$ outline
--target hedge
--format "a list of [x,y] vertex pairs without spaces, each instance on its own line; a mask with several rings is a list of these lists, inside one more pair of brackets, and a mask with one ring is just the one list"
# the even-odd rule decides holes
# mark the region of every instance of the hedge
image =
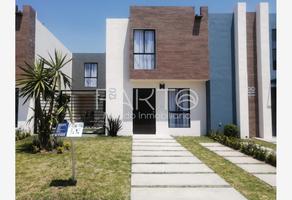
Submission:
[[274,151],[270,151],[251,141],[246,142],[234,137],[229,137],[222,134],[213,134],[209,135],[209,137],[222,144],[232,148],[241,152],[247,155],[249,155],[261,161],[263,161],[273,166],[276,166],[276,154]]

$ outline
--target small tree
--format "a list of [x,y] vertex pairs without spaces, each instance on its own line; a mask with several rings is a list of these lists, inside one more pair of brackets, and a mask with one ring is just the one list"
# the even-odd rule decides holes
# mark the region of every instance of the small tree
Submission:
[[[56,110],[55,102],[56,94],[61,95],[62,87],[71,87],[70,82],[70,77],[61,71],[61,70],[67,63],[71,62],[71,59],[66,59],[67,55],[63,56],[59,51],[55,50],[53,58],[49,53],[49,59],[39,56],[35,63],[31,65],[25,62],[26,67],[20,67],[23,72],[21,78],[17,81],[17,85],[21,87],[20,92],[20,97],[24,97],[25,99],[24,103],[31,99],[35,99],[35,109],[34,107],[35,116],[34,116],[37,128],[38,137],[40,141],[40,148],[46,150],[50,149],[50,135],[52,132],[52,128],[55,123],[58,122],[58,117],[66,109],[62,106],[58,106]],[[45,101],[45,105],[41,105],[42,100]],[[30,121],[34,118],[32,118],[28,121]]]

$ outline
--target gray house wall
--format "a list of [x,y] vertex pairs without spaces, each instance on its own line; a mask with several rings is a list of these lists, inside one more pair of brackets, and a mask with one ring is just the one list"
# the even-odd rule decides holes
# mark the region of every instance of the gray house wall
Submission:
[[[105,89],[105,53],[73,53],[72,68],[72,90],[88,90],[101,89]],[[97,73],[98,73],[97,87],[84,87],[84,63],[97,63],[98,65]]]
[[233,40],[234,42],[233,23],[233,14],[229,14],[209,14],[209,46],[210,68],[210,80],[207,84],[207,112],[208,110],[207,119],[208,131],[213,130],[221,129],[219,124],[222,124],[221,128],[226,124],[232,123],[236,123],[236,110],[235,106],[236,102],[235,95],[235,91],[234,58],[234,47]]

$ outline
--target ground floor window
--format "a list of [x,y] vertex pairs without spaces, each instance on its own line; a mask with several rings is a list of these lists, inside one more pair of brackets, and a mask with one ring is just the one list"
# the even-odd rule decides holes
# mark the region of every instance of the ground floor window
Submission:
[[169,89],[168,92],[168,118],[169,128],[189,128],[190,126],[190,100],[189,98],[190,92],[188,88],[176,88],[174,89]]

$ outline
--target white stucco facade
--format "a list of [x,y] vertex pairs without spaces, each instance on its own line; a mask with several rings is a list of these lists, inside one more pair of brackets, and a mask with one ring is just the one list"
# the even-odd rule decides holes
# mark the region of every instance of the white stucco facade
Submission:
[[238,3],[234,11],[234,30],[235,52],[235,59],[236,93],[236,99],[237,121],[237,125],[239,126],[241,138],[249,137],[249,125],[248,92],[248,88],[247,57],[247,53],[246,30],[246,3]]
[[269,8],[268,3],[261,2],[257,7],[256,12],[256,27],[257,49],[257,72],[258,86],[259,124],[259,133],[260,137],[270,140],[272,137],[272,117],[271,112],[272,114],[271,107],[271,87],[270,82],[271,78],[270,73],[270,53],[269,30]]
[[[107,19],[106,24],[106,66],[107,70],[106,75],[106,88],[107,92],[106,101],[106,113],[115,117],[121,116],[123,128],[119,133],[119,135],[133,135],[133,122],[131,117],[133,112],[133,88],[155,88],[156,94],[155,99],[156,109],[156,134],[159,135],[163,134],[178,135],[187,135],[198,136],[206,134],[206,90],[205,81],[185,80],[169,80],[165,79],[161,80],[131,80],[129,76],[129,64],[128,60],[129,56],[129,50],[128,46],[129,42],[128,25],[128,19]],[[190,111],[190,128],[169,128],[168,121],[168,97],[167,88],[189,88],[194,91],[195,91],[199,99],[198,105]],[[165,89],[159,89],[159,84],[163,82],[165,85]]]
[[[36,17],[36,22],[35,27],[36,25],[35,34],[35,59],[37,59],[39,55],[45,58],[49,58],[50,53],[53,57],[55,49],[60,52],[64,55],[62,56],[67,55],[66,59],[72,59],[72,55],[71,51],[67,48],[66,48],[64,44],[55,37]],[[72,77],[72,62],[70,62],[65,66],[63,67],[62,71],[70,77]]]
[[[38,59],[40,55],[41,56],[45,58],[49,58],[49,54],[51,54],[53,58],[55,49],[62,53],[62,55],[67,55],[67,60],[72,59],[72,54],[69,49],[68,49],[46,28],[36,17],[35,28],[35,59]],[[18,126],[17,128],[33,132],[34,122],[34,120],[28,121],[30,119],[34,116],[34,110],[33,112],[34,104],[34,100],[32,99],[23,104],[25,99],[21,97],[19,97],[18,112]],[[61,70],[70,77],[72,77],[72,62],[70,62]],[[63,89],[65,89],[64,86]]]

